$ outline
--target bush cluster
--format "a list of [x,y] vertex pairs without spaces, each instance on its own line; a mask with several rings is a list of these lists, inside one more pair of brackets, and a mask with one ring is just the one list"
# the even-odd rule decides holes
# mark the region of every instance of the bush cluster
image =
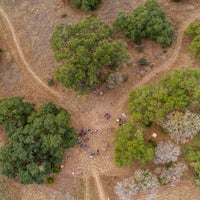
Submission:
[[155,149],[154,163],[157,164],[166,164],[172,162],[176,162],[178,159],[179,154],[180,156],[181,151],[179,146],[171,142],[160,142]]
[[126,200],[131,199],[132,196],[135,195],[141,191],[149,193],[155,193],[157,188],[158,188],[159,184],[157,177],[153,174],[147,170],[136,170],[134,173],[133,177],[125,179],[121,181],[117,182],[117,183],[114,189],[115,192],[121,200]]
[[128,37],[132,40],[138,43],[140,43],[143,38],[149,38],[157,42],[161,43],[163,47],[167,47],[171,45],[174,32],[171,23],[171,21],[165,17],[165,13],[164,9],[160,6],[157,0],[147,0],[147,2],[143,5],[138,6],[130,15],[127,15],[123,12],[120,13],[114,23],[118,30],[123,30],[123,31],[127,37]]
[[135,171],[133,177],[127,178],[121,181],[118,181],[115,186],[114,189],[115,194],[119,197],[120,200],[129,200],[133,198],[132,196],[136,195],[140,192],[145,192],[146,194],[146,199],[152,200],[156,197],[157,189],[161,186],[166,185],[168,184],[173,185],[179,182],[184,173],[188,168],[185,164],[181,163],[175,163],[168,167],[167,166],[162,168],[158,175],[156,175],[152,173],[148,170],[140,170],[140,169]]
[[169,133],[170,137],[176,141],[176,142],[183,143],[187,142],[187,141],[192,139],[195,135],[197,135],[200,130],[200,115],[198,114],[191,113],[189,110],[184,111],[186,112],[174,111],[166,116],[165,120],[163,120],[162,126],[167,133]]
[[162,79],[161,79],[157,85],[153,84],[148,85],[138,89],[133,90],[130,95],[128,105],[131,116],[134,120],[141,120],[144,124],[149,125],[156,120],[161,122],[168,113],[174,110],[178,110],[187,108],[190,104],[194,103],[200,103],[200,89],[199,85],[200,77],[200,71],[193,69],[186,69],[184,70],[175,70],[174,72],[167,75]]
[[64,155],[65,149],[73,146],[76,142],[76,137],[74,129],[71,128],[70,123],[70,115],[65,109],[58,108],[52,103],[46,103],[40,106],[36,112],[34,105],[26,102],[20,97],[12,97],[14,98],[0,100],[0,124],[3,125],[8,134],[8,139],[4,146],[0,150],[0,169],[1,173],[11,178],[17,178],[21,184],[43,183],[47,176],[55,171],[55,166],[59,166]]
[[167,184],[173,185],[179,182],[180,182],[181,177],[182,177],[184,172],[188,169],[187,165],[186,165],[183,163],[176,163],[174,164],[173,164],[169,167],[164,167],[161,171],[160,175],[159,175],[158,179],[161,185],[169,185]]

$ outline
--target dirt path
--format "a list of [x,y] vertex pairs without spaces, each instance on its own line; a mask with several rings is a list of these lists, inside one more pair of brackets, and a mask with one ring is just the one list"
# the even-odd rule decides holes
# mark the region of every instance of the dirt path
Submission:
[[86,176],[85,179],[85,184],[86,182],[85,187],[85,200],[90,200],[89,195],[90,197],[90,194],[88,182],[88,176]]
[[[175,62],[178,57],[183,39],[183,31],[189,24],[190,23],[200,16],[200,10],[196,10],[192,15],[192,16],[185,21],[184,22],[179,30],[179,31],[176,43],[175,48],[173,51],[171,58],[158,68],[155,69],[146,76],[138,83],[133,88],[137,88],[142,86],[147,83],[153,78],[157,77],[167,71],[171,69]],[[9,18],[2,8],[0,8],[0,15],[3,19],[5,23],[6,23],[11,36],[10,39],[11,40],[13,44],[12,48],[16,48],[19,57],[21,61],[22,66],[24,66],[27,71],[31,74],[38,83],[48,91],[56,97],[62,97],[60,98],[64,97],[56,91],[48,87],[35,73],[31,68],[25,57],[19,41],[17,38],[17,35],[13,26],[11,23]],[[93,172],[92,172],[99,194],[99,196],[100,200],[107,200],[108,198],[105,193],[104,190],[102,183],[97,171],[93,167]],[[123,110],[126,102],[127,102],[128,94],[131,91],[127,91],[127,94],[122,97],[121,101],[118,102],[113,108],[113,110]],[[85,199],[88,200],[90,199],[88,185],[88,177],[86,177],[86,186]],[[103,107],[105,106],[103,105],[97,105]],[[86,124],[88,125],[86,126],[90,126],[90,124]],[[89,120],[88,119],[88,123],[91,121]]]
[[95,174],[93,176],[96,182],[97,190],[98,188],[99,198],[101,200],[106,200],[110,198],[106,197],[104,189],[102,185],[102,183],[100,179],[99,175]]
[[8,27],[10,32],[11,32],[13,43],[14,45],[11,47],[16,47],[18,53],[21,60],[21,63],[25,66],[28,71],[34,78],[37,81],[46,89],[54,95],[58,97],[61,97],[59,93],[47,86],[35,73],[30,67],[25,57],[19,42],[16,35],[14,28],[9,19],[9,18],[2,8],[0,8],[0,15],[4,20],[7,25],[6,27]]

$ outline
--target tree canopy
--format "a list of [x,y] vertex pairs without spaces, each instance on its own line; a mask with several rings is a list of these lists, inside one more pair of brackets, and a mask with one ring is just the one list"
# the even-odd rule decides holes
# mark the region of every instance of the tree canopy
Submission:
[[127,123],[118,129],[115,136],[115,162],[118,167],[130,165],[134,164],[134,162],[138,161],[143,164],[147,163],[152,161],[154,156],[154,147],[149,143],[145,142],[144,137],[145,129],[141,124],[137,124]]
[[76,8],[86,11],[92,10],[96,9],[99,4],[100,4],[101,0],[68,0],[72,5],[73,6]]
[[11,178],[17,178],[19,182],[24,184],[41,183],[45,180],[46,176],[53,172],[54,167],[60,165],[66,148],[72,147],[76,142],[76,137],[74,129],[70,125],[70,116],[68,112],[61,108],[57,108],[51,101],[40,106],[38,111],[35,110],[33,104],[27,103],[20,97],[14,97],[9,99],[1,99],[0,104],[0,114],[1,124],[5,127],[8,134],[8,140],[4,146],[0,150],[0,169],[1,173],[6,175]]
[[185,31],[185,33],[184,31],[185,35],[190,35],[194,38],[193,39],[190,45],[189,49],[193,52],[194,52],[196,57],[200,57],[200,23],[198,22],[194,22],[196,23],[191,23]]
[[200,91],[199,85],[200,77],[200,71],[193,69],[186,69],[184,70],[175,70],[174,72],[167,75],[162,79],[160,80],[158,85],[153,84],[145,86],[141,88],[133,90],[130,95],[128,104],[130,113],[134,120],[141,120],[147,125],[148,125],[155,120],[161,121],[168,113],[174,110],[180,109],[184,109],[194,102],[200,102],[200,95],[199,97]]
[[102,21],[96,17],[91,16],[77,24],[73,25],[65,24],[61,24],[57,25],[52,36],[50,40],[51,46],[53,50],[55,59],[61,63],[59,66],[55,67],[55,75],[56,79],[62,83],[67,87],[71,87],[77,91],[86,92],[91,90],[97,85],[101,83],[107,79],[107,76],[111,71],[120,67],[129,59],[129,55],[126,49],[126,43],[120,40],[115,40],[114,31],[107,25]]
[[171,23],[171,21],[165,17],[165,13],[164,9],[160,6],[157,0],[147,0],[145,4],[143,5],[138,6],[130,15],[125,15],[127,14],[123,12],[119,13],[119,14],[114,23],[115,27],[119,30],[123,31],[125,35],[135,42],[140,43],[143,38],[149,38],[157,42],[161,43],[163,47],[167,47],[171,45],[174,32]]

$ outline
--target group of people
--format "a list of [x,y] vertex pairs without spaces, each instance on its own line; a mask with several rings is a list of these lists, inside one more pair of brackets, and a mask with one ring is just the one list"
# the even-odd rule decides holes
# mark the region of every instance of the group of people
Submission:
[[[116,120],[118,124],[118,126],[121,126],[126,123],[126,120],[123,118],[126,118],[128,116],[124,113],[122,113],[122,119],[121,117],[116,119]],[[107,120],[110,119],[111,115],[109,113],[105,113],[104,116]],[[110,126],[112,125],[108,125],[108,129],[111,131],[115,130],[113,129],[115,128]]]
[[[86,150],[84,151],[89,151],[89,147],[88,144],[89,138],[88,136],[89,134],[95,132],[93,133],[98,133],[98,131],[96,128],[94,131],[90,129],[87,130],[83,129],[79,132],[78,137],[79,135],[77,143],[81,146],[79,147]],[[92,151],[90,151],[89,156],[91,159],[92,157],[93,159],[94,155],[99,155],[100,153],[99,149],[97,149],[96,152]]]
[[[98,129],[93,129],[95,130],[90,129],[84,130],[86,129],[82,129],[78,134],[78,139],[77,143],[79,144],[81,149],[83,149],[87,152],[89,152],[89,157],[92,158],[96,155],[99,155],[100,154],[100,150],[98,149],[95,151],[90,151],[90,149],[88,145],[89,139],[89,134],[96,133],[98,133]],[[121,126],[126,123],[126,120],[123,118],[126,118],[126,114],[124,113],[122,113],[122,117],[116,119],[117,122],[119,127],[120,126]],[[109,113],[105,113],[104,116],[107,120],[111,118],[111,115]],[[108,125],[108,129],[111,131],[115,130],[113,129],[115,128],[110,125]]]

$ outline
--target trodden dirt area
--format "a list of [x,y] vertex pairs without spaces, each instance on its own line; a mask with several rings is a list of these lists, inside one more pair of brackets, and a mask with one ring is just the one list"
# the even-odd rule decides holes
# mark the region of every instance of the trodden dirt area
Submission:
[[[127,113],[127,102],[129,93],[133,89],[154,81],[163,76],[167,72],[175,68],[180,68],[191,67],[200,68],[200,60],[195,59],[191,53],[187,50],[189,42],[189,38],[184,38],[183,33],[184,29],[193,21],[200,19],[200,4],[199,0],[183,0],[180,4],[173,3],[169,0],[159,0],[165,9],[167,15],[172,19],[176,32],[172,46],[164,53],[160,45],[150,41],[144,41],[144,53],[137,53],[135,44],[127,39],[127,41],[131,58],[130,62],[117,73],[128,75],[129,81],[118,88],[110,90],[103,87],[98,90],[97,93],[83,96],[78,96],[75,92],[70,89],[63,88],[60,84],[56,83],[53,87],[49,88],[46,83],[47,79],[53,76],[53,68],[56,63],[54,60],[49,44],[49,39],[56,24],[60,22],[75,23],[85,18],[86,14],[78,10],[71,9],[69,5],[64,6],[60,0],[36,0],[32,1],[28,0],[1,0],[0,5],[0,46],[4,52],[0,64],[0,97],[9,97],[18,95],[24,96],[26,100],[33,102],[38,105],[46,101],[51,101],[68,110],[72,117],[72,124],[76,128],[77,132],[81,129],[87,129],[98,130],[98,132],[89,134],[88,149],[93,151],[100,150],[100,155],[91,159],[86,151],[77,146],[67,152],[63,161],[64,166],[60,174],[55,176],[55,184],[51,186],[47,185],[36,185],[22,186],[4,177],[0,177],[0,200],[66,200],[70,199],[101,200],[113,200],[118,199],[113,192],[113,188],[116,181],[132,175],[137,166],[133,168],[116,168],[113,161],[113,152],[114,148],[113,137],[113,133],[108,128],[109,125],[117,128],[116,118],[120,117],[123,112]],[[164,187],[158,191],[157,200],[200,200],[200,190],[194,184],[189,174],[185,174],[182,182],[176,186],[172,187]],[[118,12],[123,10],[129,12],[138,5],[144,2],[144,0],[103,0],[100,6],[97,10],[87,14],[95,14],[111,25]],[[140,57],[145,57],[151,64],[147,67],[142,67],[138,66],[137,62]],[[0,135],[0,145],[2,145],[5,139],[5,133]],[[145,199],[144,194],[133,197],[136,200]],[[108,120],[103,117],[107,111],[112,117]],[[60,17],[63,13],[67,14],[65,18]]]

